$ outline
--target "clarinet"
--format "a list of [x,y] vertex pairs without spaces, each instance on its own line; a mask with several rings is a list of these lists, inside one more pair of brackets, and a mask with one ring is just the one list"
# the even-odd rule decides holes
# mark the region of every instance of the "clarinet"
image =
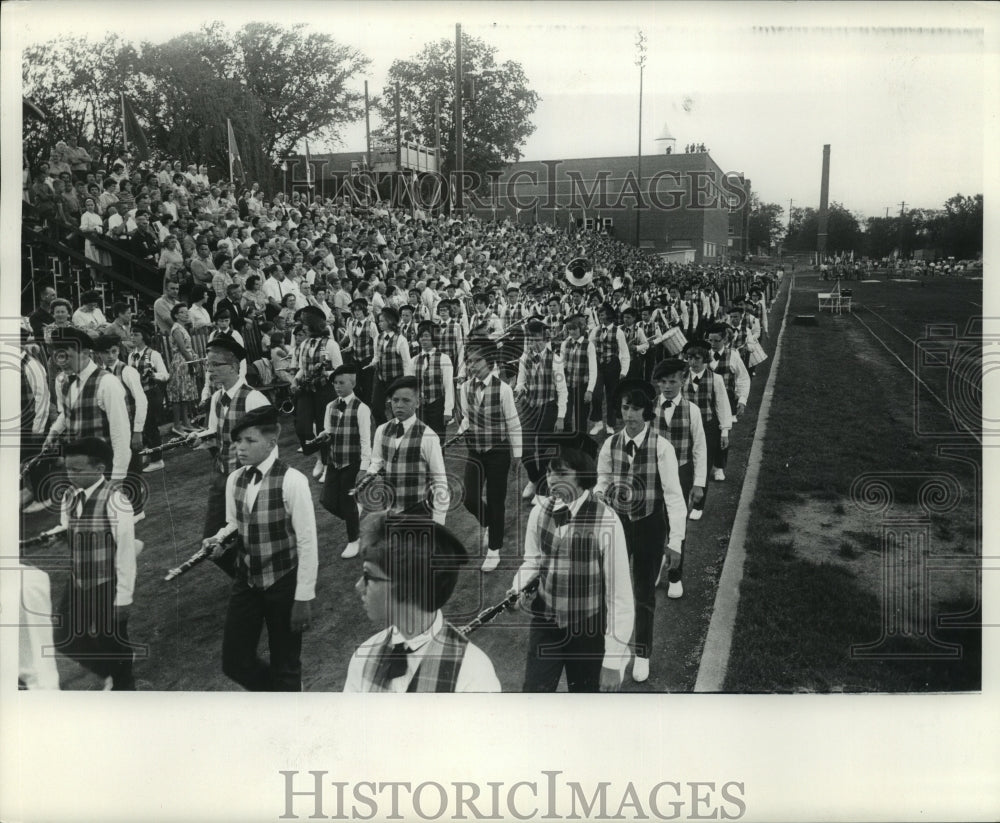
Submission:
[[384,474],[384,470],[381,470],[373,474],[368,474],[357,483],[357,485],[348,492],[348,496],[355,497],[376,479]]
[[455,444],[465,436],[466,432],[462,432],[455,435],[444,442],[441,449],[446,449],[450,446]]
[[[202,547],[187,560],[177,567],[169,570],[164,578],[164,582],[170,581],[180,576],[188,571],[192,568],[209,559],[213,551],[212,547],[206,548]],[[224,552],[229,550],[236,544],[238,537],[238,532],[233,532],[221,541],[219,545]]]
[[25,461],[20,471],[19,484],[23,484],[26,477],[31,468],[41,460],[45,458],[54,456],[58,453],[58,449],[53,447],[43,448],[39,454]]
[[19,549],[33,548],[49,544],[54,540],[66,534],[67,529],[60,527],[52,532],[43,532],[36,536],[19,540]]
[[503,612],[513,607],[521,596],[536,591],[539,585],[539,577],[535,576],[528,584],[518,591],[511,593],[502,601],[481,611],[474,620],[457,630],[466,637],[477,629],[490,622]]

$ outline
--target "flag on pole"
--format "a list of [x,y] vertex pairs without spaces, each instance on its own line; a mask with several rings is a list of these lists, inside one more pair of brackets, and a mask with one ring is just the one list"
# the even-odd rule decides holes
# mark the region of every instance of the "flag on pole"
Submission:
[[231,124],[231,120],[227,118],[227,127],[228,149],[230,180],[232,182],[238,181],[245,184],[245,175],[237,145],[233,128]]
[[149,159],[149,153],[147,141],[130,104],[122,93],[123,140],[124,148],[127,150],[131,141],[133,154],[137,159],[145,161]]
[[306,183],[310,190],[313,186],[312,177],[312,171],[311,160],[307,138],[305,141],[305,152],[306,174]]

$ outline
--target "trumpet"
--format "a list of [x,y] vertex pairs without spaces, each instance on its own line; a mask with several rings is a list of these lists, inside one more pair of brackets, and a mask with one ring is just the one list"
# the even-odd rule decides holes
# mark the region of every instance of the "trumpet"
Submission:
[[34,548],[40,546],[47,545],[56,539],[66,534],[67,529],[61,526],[51,531],[41,533],[33,537],[19,540],[19,549]]
[[[185,573],[206,560],[210,559],[213,549],[202,547],[179,566],[169,570],[164,578],[164,582],[168,582]],[[233,548],[237,543],[239,536],[239,532],[234,532],[225,537],[218,545],[226,552]]]
[[521,596],[534,592],[539,586],[540,579],[537,575],[528,584],[518,591],[510,593],[504,600],[483,610],[468,624],[458,629],[459,633],[466,637],[477,629],[490,622],[506,610],[513,608]]

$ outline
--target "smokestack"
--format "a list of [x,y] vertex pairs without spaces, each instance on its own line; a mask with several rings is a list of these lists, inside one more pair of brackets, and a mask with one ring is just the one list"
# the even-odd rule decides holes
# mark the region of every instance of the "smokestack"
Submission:
[[830,170],[830,144],[825,144],[823,148],[823,154],[820,207],[818,218],[818,228],[817,249],[821,263],[826,251],[828,227],[829,174]]

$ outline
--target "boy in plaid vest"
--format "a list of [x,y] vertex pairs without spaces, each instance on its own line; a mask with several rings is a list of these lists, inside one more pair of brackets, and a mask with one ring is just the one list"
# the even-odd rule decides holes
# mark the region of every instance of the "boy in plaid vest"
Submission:
[[578,314],[569,318],[566,323],[566,338],[562,344],[560,352],[567,384],[567,400],[566,431],[573,434],[576,446],[587,446],[593,442],[586,435],[586,428],[598,374],[596,351],[596,346],[586,333],[586,317]]
[[401,376],[413,374],[413,366],[407,341],[398,331],[399,315],[395,309],[387,306],[379,312],[379,321],[380,333],[376,343],[371,365],[374,369],[374,379],[371,408],[376,421],[381,424],[387,419],[386,406],[386,388]]
[[93,341],[85,332],[74,328],[61,328],[53,331],[49,345],[53,359],[62,371],[55,379],[55,391],[59,413],[49,430],[43,448],[51,448],[64,434],[71,439],[99,437],[110,443],[114,455],[110,468],[111,485],[119,486],[126,476],[131,458],[132,438],[124,387],[93,360]]
[[[189,434],[188,443],[193,446],[210,437],[215,437],[213,461],[208,489],[206,513],[203,528],[203,538],[215,534],[226,522],[226,485],[228,476],[240,467],[233,444],[232,429],[247,412],[271,405],[265,395],[248,386],[240,373],[239,364],[245,355],[244,350],[231,338],[218,338],[208,343],[205,365],[211,381],[219,386],[210,399],[206,430]],[[223,556],[218,564],[230,575],[233,571],[231,553]]]
[[[154,340],[154,332],[151,326],[134,324],[132,328],[132,349],[127,362],[138,372],[141,386],[146,398],[146,415],[142,435],[142,446],[147,449],[159,447],[162,443],[159,425],[164,406],[164,387],[171,377],[159,352],[152,348],[151,344]],[[148,462],[143,471],[148,473],[164,469],[163,458]]]
[[464,473],[465,509],[474,516],[481,529],[480,544],[486,555],[482,568],[487,573],[499,566],[499,553],[503,543],[507,479],[512,460],[520,460],[522,448],[520,421],[510,386],[500,380],[496,368],[498,350],[492,341],[481,338],[474,342],[470,340],[467,367],[469,378],[460,391],[462,418],[457,434],[466,433],[468,452]]
[[520,358],[515,393],[524,410],[524,427],[527,431],[524,462],[529,481],[522,494],[523,499],[530,500],[539,492],[538,487],[545,477],[549,458],[555,453],[557,442],[551,435],[564,430],[567,410],[567,388],[562,359],[554,353],[547,340],[548,328],[541,320],[532,319],[526,325],[526,350]]
[[[668,439],[674,447],[678,463],[680,480],[685,499],[690,507],[689,519],[700,520],[703,514],[707,473],[707,447],[701,412],[697,405],[683,397],[682,389],[687,373],[687,364],[679,359],[669,359],[660,362],[654,370],[653,379],[658,391],[653,428],[660,436]],[[681,572],[679,568],[669,570],[668,597],[682,597]]]
[[342,353],[350,353],[353,362],[360,367],[356,392],[361,400],[366,403],[370,401],[374,373],[372,368],[368,368],[374,356],[376,340],[378,336],[378,330],[369,312],[367,299],[359,298],[350,303],[352,317],[347,324],[347,330],[351,343]]
[[404,376],[395,381],[386,392],[394,417],[376,429],[368,475],[384,473],[385,500],[370,496],[372,507],[397,513],[431,512],[436,523],[444,524],[450,501],[450,495],[440,442],[433,430],[415,416],[419,405],[419,388],[416,376]]
[[[721,323],[709,327],[708,340],[711,350],[709,366],[717,374],[723,376],[730,407],[734,414],[733,423],[744,413],[750,389],[750,376],[739,354],[729,344],[730,327]],[[724,458],[721,466],[726,467]]]
[[559,346],[566,337],[565,325],[566,319],[563,313],[563,306],[558,294],[553,294],[548,299],[546,303],[546,314],[544,322],[548,329],[548,336],[554,346]]
[[[595,496],[614,510],[622,522],[628,554],[632,562],[632,579],[636,609],[635,660],[632,677],[638,683],[648,678],[652,647],[656,584],[662,564],[668,556],[670,570],[680,567],[686,524],[687,511],[679,479],[677,459],[673,447],[667,439],[659,436],[649,424],[654,415],[654,390],[642,380],[621,382],[617,399],[625,425],[623,430],[605,440],[598,458]],[[668,536],[669,540],[665,556],[664,541]]]
[[421,350],[413,359],[415,374],[417,378],[420,395],[421,418],[443,440],[446,428],[454,413],[454,365],[449,356],[436,348],[437,328],[431,321],[422,321],[418,328],[418,342]]
[[637,307],[628,307],[622,311],[623,325],[622,329],[629,351],[630,363],[626,378],[630,380],[635,380],[643,378],[647,354],[650,344],[642,328],[638,322],[640,313]]
[[113,451],[106,441],[96,437],[86,437],[66,443],[63,449],[66,472],[71,488],[63,497],[61,519],[70,547],[71,577],[57,611],[53,636],[56,648],[105,680],[105,689],[134,691],[133,652],[128,636],[128,619],[134,591],[137,549],[132,508],[126,496],[112,487],[104,478],[113,460]]
[[[312,497],[307,477],[278,458],[277,440],[280,432],[277,410],[269,405],[247,412],[232,428],[233,443],[242,467],[228,475],[226,486],[226,523],[202,544],[218,557],[222,540],[236,531],[239,535],[238,548],[227,553],[235,555],[236,572],[227,608],[222,647],[222,668],[226,675],[250,691],[301,691],[301,633],[309,628],[317,571],[317,536]],[[265,662],[256,655],[262,628],[267,625],[269,661]]]
[[[524,559],[508,594],[520,593],[536,575],[540,582],[530,606],[532,615],[523,692],[554,692],[565,669],[569,692],[617,691],[620,687],[630,654],[628,647],[635,615],[625,535],[620,520],[613,510],[593,497],[592,490],[596,482],[595,462],[580,450],[564,449],[549,465],[547,481],[551,496],[541,505],[531,508],[524,545]],[[522,594],[518,605],[526,605],[529,595]]]
[[723,378],[707,367],[711,357],[709,344],[701,340],[693,340],[686,345],[684,351],[689,368],[684,385],[684,397],[699,406],[705,431],[709,464],[712,468],[712,480],[725,480],[724,461],[721,452],[728,449],[729,434],[732,424],[732,416]]
[[358,369],[356,364],[344,364],[334,371],[332,381],[337,398],[327,406],[323,432],[319,435],[328,446],[328,467],[320,502],[327,511],[345,521],[348,542],[340,557],[347,559],[357,556],[360,550],[359,537],[360,514],[356,500],[349,493],[367,472],[371,458],[372,420],[370,409],[354,393]]
[[424,516],[387,515],[379,512],[366,520],[364,531],[364,565],[356,587],[368,618],[383,629],[362,644],[351,658],[344,687],[344,692],[500,692],[500,685],[490,659],[443,617],[442,610],[457,584],[459,570],[467,560],[467,552],[460,541],[444,527]]
[[316,445],[307,445],[315,436],[316,431],[322,431],[327,405],[334,400],[334,392],[329,382],[329,374],[342,364],[342,355],[338,344],[330,333],[323,312],[314,306],[307,306],[296,312],[296,319],[302,324],[307,337],[297,349],[296,356],[298,367],[292,383],[292,390],[295,394],[295,430],[304,456],[319,452],[312,473],[322,484],[325,464],[325,452]]
[[406,303],[399,307],[399,314],[400,320],[398,332],[406,340],[411,357],[415,355],[419,350],[417,339],[418,329],[418,321],[415,317],[415,313],[414,306],[409,303]]
[[[590,418],[594,425],[590,432],[593,436],[604,430],[609,434],[615,433],[613,427],[617,417],[617,412],[613,407],[613,398],[619,381],[625,378],[631,366],[629,350],[625,336],[620,326],[615,322],[617,313],[613,306],[606,303],[600,309],[601,326],[593,330],[590,337],[596,348],[598,371],[596,393],[593,400]],[[606,422],[602,425],[601,418],[602,399],[606,401]]]

